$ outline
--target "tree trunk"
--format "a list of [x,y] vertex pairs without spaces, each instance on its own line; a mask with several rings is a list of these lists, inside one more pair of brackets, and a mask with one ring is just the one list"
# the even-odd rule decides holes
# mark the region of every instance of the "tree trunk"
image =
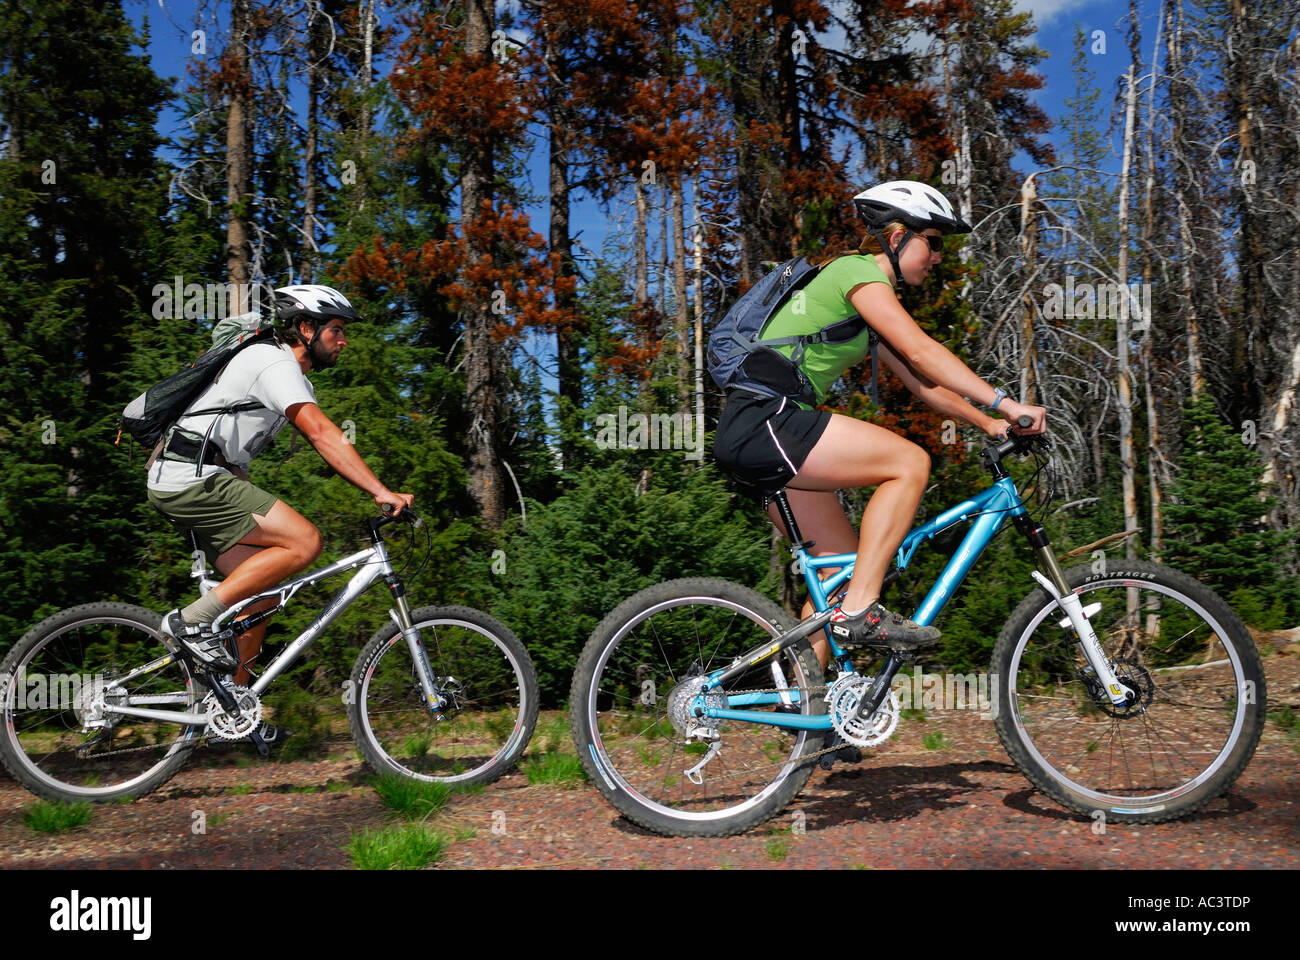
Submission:
[[635,213],[634,240],[636,262],[635,267],[635,303],[640,307],[648,298],[648,263],[647,240],[647,206],[644,187],[638,174],[634,179]]
[[670,187],[673,249],[674,333],[677,356],[677,378],[680,398],[684,409],[691,393],[690,332],[687,295],[685,238],[684,233],[684,202],[682,190],[682,176],[680,171],[674,174]]
[[[1158,476],[1159,466],[1163,458],[1160,443],[1160,431],[1153,373],[1152,343],[1155,335],[1154,318],[1147,316],[1142,319],[1146,326],[1141,346],[1141,362],[1145,389],[1148,435],[1147,464],[1151,519],[1150,554],[1157,560],[1163,551],[1163,527],[1161,503],[1161,488]],[[1154,197],[1156,172],[1154,151],[1155,91],[1159,74],[1158,64],[1163,17],[1158,17],[1156,38],[1153,46],[1150,93],[1145,124],[1146,170],[1145,180],[1144,219],[1142,233],[1142,273],[1144,289],[1149,289],[1152,278],[1152,248],[1154,229]]]
[[[1118,391],[1123,506],[1126,531],[1138,528],[1135,482],[1134,446],[1132,432],[1132,402],[1129,358],[1128,295],[1129,197],[1132,164],[1137,96],[1137,18],[1134,1],[1130,0],[1130,26],[1132,42],[1132,58],[1126,75],[1125,96],[1125,124],[1120,179],[1118,222],[1119,247],[1116,279],[1121,288],[1121,304],[1116,321]],[[1139,593],[1136,588],[1126,590],[1126,624],[1137,624]],[[1125,539],[1125,558],[1135,561],[1137,552],[1133,537]]]
[[[558,34],[561,28],[544,17],[547,109],[549,145],[549,250],[558,260],[555,281],[565,281],[575,275],[570,230],[570,194],[569,173],[571,145],[570,138],[575,121],[567,99],[568,83],[567,69],[562,52],[562,39]],[[581,370],[576,330],[562,321],[556,328],[558,396],[568,408],[568,415],[572,416],[582,410]],[[562,418],[560,422],[561,463],[566,467],[576,462],[570,434]],[[572,311],[578,306],[574,295],[566,291],[556,293],[556,307],[563,311]]]
[[780,23],[777,52],[778,62],[778,99],[781,131],[786,143],[786,164],[788,169],[796,169],[802,166],[801,121],[798,93],[797,70],[793,48],[793,33],[796,26],[794,18],[792,0],[774,0],[773,15]]
[[[1024,403],[1037,405],[1035,377],[1038,366],[1036,351],[1036,339],[1034,334],[1035,306],[1034,300],[1027,290],[1023,299],[1022,322],[1022,332],[1024,345],[1023,354],[1021,396]],[[1036,208],[1037,191],[1034,182],[1034,175],[1030,175],[1023,184],[1021,194],[1021,248],[1023,267],[1026,277],[1034,271],[1038,222]]]
[[[504,518],[504,492],[497,448],[498,399],[497,394],[499,346],[492,336],[493,320],[488,299],[475,296],[464,307],[465,320],[467,413],[469,418],[469,485],[483,521],[490,528],[499,528]],[[468,262],[474,264],[491,257],[491,252],[473,234],[472,225],[482,217],[484,205],[490,202],[489,192],[493,181],[493,157],[490,139],[485,136],[466,139],[463,149],[461,184],[462,205],[461,216]],[[465,51],[467,60],[487,65],[490,57],[490,42],[494,21],[493,0],[467,0]]]
[[249,308],[248,293],[252,269],[251,229],[248,220],[248,199],[251,193],[250,93],[251,83],[250,68],[252,24],[251,0],[232,0],[230,49],[226,55],[233,74],[226,88],[228,107],[226,146],[228,177],[227,267],[229,296],[226,315],[244,314]]
[[[660,254],[658,264],[658,310],[662,323],[667,314],[668,276],[668,250],[670,233],[669,220],[669,200],[667,183],[661,180],[659,194],[660,232]],[[658,332],[661,339],[664,333]]]
[[1187,84],[1183,77],[1182,44],[1182,0],[1173,0],[1166,9],[1167,26],[1166,35],[1170,84],[1169,98],[1171,117],[1170,153],[1175,163],[1172,179],[1179,229],[1179,252],[1181,285],[1180,296],[1185,312],[1185,332],[1190,393],[1193,399],[1204,388],[1205,380],[1202,368],[1197,302],[1193,285],[1192,265],[1195,252],[1185,187],[1187,177],[1191,175],[1191,165],[1185,159],[1186,94]]
[[[357,138],[357,155],[354,159],[359,166],[361,162],[361,156],[369,156],[368,147],[371,131],[371,116],[369,99],[372,82],[374,30],[375,26],[375,0],[362,0],[361,28],[363,44],[362,97],[360,116],[360,126]],[[359,175],[357,181],[352,187],[355,200],[354,208],[358,211],[364,210],[367,202],[368,180],[364,177]]]
[[311,282],[319,248],[316,241],[317,221],[317,156],[319,125],[319,102],[321,94],[321,63],[326,51],[327,31],[331,28],[323,15],[311,16],[322,12],[312,7],[307,30],[307,108],[303,195],[304,199],[303,250],[299,266],[299,279],[302,284]]
[[[703,293],[703,226],[700,214],[700,179],[697,171],[694,187],[693,206],[694,301],[694,378],[696,429],[702,431],[704,420],[704,366],[703,321],[704,306]],[[695,443],[702,443],[702,436],[694,436]]]
[[[1119,196],[1118,225],[1119,242],[1117,280],[1124,292],[1120,299],[1124,305],[1116,321],[1118,389],[1120,441],[1125,529],[1138,527],[1135,482],[1135,469],[1132,430],[1132,404],[1130,368],[1128,351],[1127,292],[1129,219],[1128,212],[1137,92],[1135,68],[1131,63],[1126,75],[1125,122]],[[1131,537],[1126,542],[1126,559],[1136,560],[1136,548]]]

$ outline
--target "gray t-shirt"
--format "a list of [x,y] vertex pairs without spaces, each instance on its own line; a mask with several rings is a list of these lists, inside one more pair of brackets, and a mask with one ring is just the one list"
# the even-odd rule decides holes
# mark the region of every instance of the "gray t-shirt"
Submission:
[[[178,425],[185,430],[203,436],[216,418],[209,440],[229,462],[246,470],[252,458],[265,449],[287,422],[286,410],[295,404],[315,401],[314,391],[289,347],[267,343],[252,345],[236,355],[217,378],[188,409],[204,409],[231,405],[251,400],[263,404],[261,409],[224,414],[211,414],[183,418]],[[179,491],[210,476],[230,472],[212,464],[204,464],[196,475],[194,464],[160,458],[149,470],[148,488],[159,491]]]

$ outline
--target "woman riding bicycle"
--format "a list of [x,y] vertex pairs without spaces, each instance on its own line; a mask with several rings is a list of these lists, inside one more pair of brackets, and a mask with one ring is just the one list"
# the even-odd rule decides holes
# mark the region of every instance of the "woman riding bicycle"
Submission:
[[[794,397],[762,395],[742,388],[730,390],[715,437],[714,458],[744,484],[763,493],[772,521],[787,534],[771,495],[784,488],[804,536],[815,543],[814,556],[857,552],[855,571],[833,615],[830,629],[842,647],[881,646],[911,650],[937,642],[940,633],[886,610],[878,601],[884,576],[892,555],[910,528],[929,477],[930,459],[925,449],[877,425],[820,410]],[[867,355],[874,334],[882,358],[912,392],[942,414],[963,420],[1000,439],[1009,425],[975,408],[967,397],[1012,420],[1027,414],[1034,421],[1025,433],[1044,433],[1046,409],[1022,404],[984,382],[946,348],[925,334],[901,305],[895,291],[897,279],[916,287],[941,260],[943,234],[970,232],[971,226],[955,215],[949,202],[931,187],[915,181],[893,181],[872,187],[855,196],[855,206],[869,228],[857,254],[840,255],[826,262],[798,299],[786,303],[759,333],[763,340],[814,333],[856,311],[869,326],[848,342],[807,344],[798,365],[822,403],[832,382]],[[838,488],[876,485],[856,536],[835,492]],[[824,667],[830,654],[826,642],[813,644]],[[794,347],[773,347],[789,358]]]

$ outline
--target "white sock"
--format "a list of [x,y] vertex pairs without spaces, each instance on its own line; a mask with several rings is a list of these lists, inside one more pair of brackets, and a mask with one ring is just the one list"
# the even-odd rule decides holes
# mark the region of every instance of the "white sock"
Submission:
[[229,608],[217,596],[214,590],[202,596],[198,600],[181,610],[182,621],[188,625],[211,623]]
[[869,605],[858,610],[850,611],[841,606],[841,613],[846,617],[855,617],[864,613],[871,606]]

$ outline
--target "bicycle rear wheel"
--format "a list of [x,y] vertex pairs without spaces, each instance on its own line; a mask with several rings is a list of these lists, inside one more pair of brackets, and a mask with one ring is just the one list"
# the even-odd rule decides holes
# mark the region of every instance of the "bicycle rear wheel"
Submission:
[[1185,816],[1226,791],[1246,766],[1261,735],[1266,711],[1265,681],[1258,653],[1243,623],[1221,599],[1198,581],[1160,564],[1116,560],[1105,574],[1080,566],[1065,574],[1087,613],[1118,678],[1136,694],[1128,705],[1115,708],[1094,680],[1063,611],[1040,590],[1021,603],[998,639],[993,660],[1001,706],[994,721],[1001,741],[1015,763],[1040,790],[1077,813],[1128,822],[1153,823]]
[[390,622],[376,632],[363,649],[354,666],[348,715],[352,735],[370,766],[378,772],[452,784],[491,783],[513,768],[532,736],[538,715],[539,693],[534,667],[525,647],[508,628],[482,611],[457,606],[420,608],[410,613],[438,682],[450,702],[435,715],[425,703],[410,650],[396,624]]
[[186,726],[104,712],[105,704],[195,713],[205,691],[193,679],[184,663],[172,655],[171,641],[160,633],[161,616],[143,608],[105,601],[60,611],[35,626],[19,640],[0,665],[0,696],[4,697],[0,729],[0,761],[18,781],[37,795],[63,801],[101,801],[144,795],[166,782],[184,763],[198,743],[204,724]]
[[[747,588],[720,580],[690,579],[659,584],[641,591],[616,608],[594,631],[578,661],[571,691],[570,720],[579,755],[593,783],[620,812],[636,823],[658,833],[681,836],[720,836],[739,833],[763,822],[787,806],[811,775],[813,763],[806,756],[823,748],[826,730],[798,730],[742,720],[710,720],[720,748],[710,757],[707,740],[688,740],[685,733],[697,679],[732,662],[733,658],[793,628],[794,622],[769,600]],[[798,641],[775,658],[763,661],[709,698],[716,706],[739,706],[727,700],[745,690],[786,689],[794,713],[807,717],[826,713],[821,667],[807,641]],[[771,715],[777,703],[738,705],[758,715]]]

